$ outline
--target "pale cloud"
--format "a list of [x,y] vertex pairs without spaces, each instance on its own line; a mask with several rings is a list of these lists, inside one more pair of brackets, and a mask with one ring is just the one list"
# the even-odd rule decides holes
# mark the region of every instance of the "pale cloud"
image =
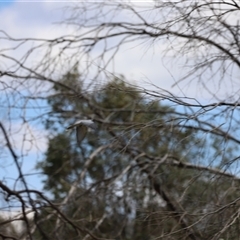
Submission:
[[[25,222],[22,220],[15,220],[17,219],[21,219],[23,218],[23,214],[21,210],[19,208],[19,211],[0,211],[1,220],[3,220],[8,221],[6,220],[13,221],[8,224],[4,225],[5,227],[5,231],[10,233],[11,235],[13,231],[14,230],[20,237],[25,228]],[[30,221],[34,219],[34,212],[30,209],[26,209],[25,213],[28,220],[30,220]]]
[[5,21],[1,21],[0,25],[0,29],[2,29],[12,36],[16,38],[31,37],[37,37],[39,33],[39,30],[44,30],[41,33],[45,31],[45,35],[53,33],[48,31],[53,23],[58,21],[61,19],[62,13],[60,9],[60,4],[54,3],[55,7],[49,3],[43,2],[16,2],[6,8],[0,9],[1,17]]
[[[166,89],[177,95],[185,95],[189,97],[196,97],[203,101],[212,99],[213,95],[210,89],[221,98],[239,93],[234,92],[237,86],[234,81],[226,81],[226,85],[215,85],[214,80],[208,82],[207,86],[199,85],[198,81],[186,82],[180,82],[176,84],[181,77],[188,72],[183,60],[180,56],[176,62],[176,57],[171,53],[165,54],[167,43],[157,42],[153,44],[149,41],[139,45],[140,41],[134,41],[133,43],[123,46],[117,54],[114,63],[114,67],[110,66],[106,70],[110,72],[114,69],[115,72],[123,74],[134,83],[153,89],[152,83],[158,87]],[[37,38],[50,39],[69,34],[76,34],[76,29],[72,26],[65,26],[58,24],[64,18],[64,7],[71,5],[68,3],[46,2],[16,2],[6,8],[0,9],[1,18],[5,20],[0,22],[0,28],[12,36],[18,38],[30,37]],[[7,52],[12,56],[19,58],[24,55],[27,50],[32,46],[37,46],[33,43],[29,43],[15,51]],[[64,73],[69,65],[66,60],[59,61],[54,70],[56,77]],[[45,54],[42,48],[30,57],[27,64],[37,65],[39,61]],[[95,48],[92,54],[92,59],[102,51],[101,44]],[[60,48],[55,46],[50,55],[53,58],[59,54]],[[2,48],[11,47],[12,42],[3,41],[1,44]],[[83,56],[81,64],[84,69],[84,63],[86,58]],[[93,62],[92,70],[96,69],[97,62]],[[6,60],[0,64],[6,65],[9,62]],[[71,51],[68,51],[66,57],[71,56]]]

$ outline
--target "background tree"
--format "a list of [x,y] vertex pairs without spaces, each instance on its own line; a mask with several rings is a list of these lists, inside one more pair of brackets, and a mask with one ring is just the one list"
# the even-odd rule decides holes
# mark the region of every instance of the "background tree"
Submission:
[[[10,128],[0,125],[8,149],[18,170],[21,183],[20,189],[10,188],[1,180],[0,185],[5,197],[9,201],[20,204],[26,224],[26,238],[59,239],[71,238],[138,239],[235,239],[239,238],[238,150],[239,142],[238,135],[239,117],[238,88],[239,56],[239,4],[234,1],[191,1],[167,2],[156,1],[152,4],[136,5],[130,2],[118,3],[107,2],[95,3],[81,3],[69,9],[70,16],[63,23],[77,27],[73,34],[50,40],[38,39],[14,39],[2,31],[2,39],[15,42],[14,50],[33,42],[34,44],[24,57],[17,59],[8,54],[9,49],[3,49],[1,53],[1,61],[11,61],[11,66],[1,71],[4,89],[11,93],[6,101],[11,110],[19,108],[24,109],[35,103],[40,121],[48,128],[49,142],[45,158],[38,166],[47,176],[45,180],[45,190],[50,190],[52,202],[47,198],[45,194],[30,188],[21,169],[20,160],[24,159],[24,153],[19,156],[13,150]],[[150,48],[164,45],[165,57],[174,56],[174,61],[184,62],[184,74],[177,79],[175,85],[181,88],[181,94],[177,95],[162,88],[148,89],[128,83],[108,70],[115,60],[123,44],[138,45],[139,41]],[[75,136],[64,133],[62,128],[80,115],[93,118],[98,124],[98,131],[90,133],[84,141],[81,150],[77,148]],[[211,97],[211,102],[203,103],[194,98],[180,86],[197,83],[197,88],[204,88]],[[30,207],[35,214],[33,228],[25,215],[26,207]],[[40,51],[43,56],[35,66],[31,65],[31,57]],[[61,79],[53,74],[57,67],[69,72]],[[20,115],[23,123],[31,123],[24,110]],[[47,111],[40,111],[39,102],[46,107]],[[6,83],[9,78],[14,80],[10,88]],[[19,96],[22,101],[18,101],[19,107],[13,104]],[[224,86],[231,82],[230,91]],[[9,121],[13,120],[13,115],[9,113]],[[74,65],[74,71],[69,68]]]
[[[49,141],[49,146],[45,160],[38,165],[48,177],[45,183],[46,190],[51,190],[54,195],[54,201],[64,204],[64,212],[79,227],[87,229],[98,237],[116,239],[147,239],[159,237],[189,239],[207,238],[222,229],[222,223],[214,215],[210,217],[202,217],[201,212],[212,209],[208,206],[221,199],[213,199],[213,193],[221,180],[214,174],[225,175],[222,185],[217,192],[229,197],[229,201],[234,201],[236,195],[229,190],[232,182],[228,180],[229,176],[215,169],[206,168],[194,165],[195,158],[204,159],[205,155],[206,142],[198,137],[198,131],[191,129],[183,130],[173,124],[179,119],[178,112],[172,108],[162,105],[157,101],[151,102],[139,92],[138,88],[129,85],[123,80],[119,78],[114,78],[98,89],[87,95],[79,89],[79,98],[73,98],[70,89],[55,87],[56,91],[49,99],[53,111],[46,125],[53,134]],[[98,124],[98,131],[88,134],[82,145],[81,150],[77,148],[75,132],[68,137],[61,132],[56,134],[56,125],[71,120],[70,115],[77,119],[81,116],[92,117]],[[60,222],[58,228],[51,227],[50,239],[57,236],[60,240],[69,237],[87,238],[86,232],[79,233]],[[67,73],[60,82],[66,84],[70,87],[82,86],[80,73]],[[45,234],[49,233],[48,223],[43,222],[41,229],[46,230]],[[207,226],[208,221],[216,226]],[[204,224],[204,232],[201,228]],[[208,171],[202,173],[203,169]],[[232,227],[235,233],[236,228]],[[226,214],[226,219],[230,215]]]

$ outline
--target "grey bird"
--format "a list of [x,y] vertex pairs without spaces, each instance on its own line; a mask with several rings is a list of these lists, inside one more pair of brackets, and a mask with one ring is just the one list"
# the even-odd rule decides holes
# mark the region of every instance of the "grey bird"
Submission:
[[90,128],[91,128],[95,130],[96,128],[96,127],[95,123],[91,120],[78,120],[78,121],[68,127],[67,126],[67,131],[68,130],[72,129],[76,127],[76,134],[78,145],[80,145],[80,144],[85,137],[87,133],[89,127]]

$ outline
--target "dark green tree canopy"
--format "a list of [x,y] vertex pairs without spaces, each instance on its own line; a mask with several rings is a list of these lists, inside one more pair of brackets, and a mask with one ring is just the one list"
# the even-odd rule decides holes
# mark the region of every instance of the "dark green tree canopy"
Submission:
[[[214,191],[219,191],[225,194],[231,183],[227,178],[219,178],[209,170],[202,172],[201,168],[194,167],[194,163],[203,159],[206,155],[205,149],[207,144],[194,129],[181,127],[182,118],[177,110],[158,100],[149,100],[137,87],[127,83],[123,76],[110,79],[101,88],[86,92],[82,83],[80,74],[75,71],[66,74],[54,88],[54,93],[48,100],[53,109],[45,126],[54,134],[49,139],[49,144],[45,159],[37,165],[46,174],[45,189],[52,192],[54,201],[65,203],[64,212],[77,223],[81,219],[81,226],[91,229],[101,220],[101,225],[95,233],[103,238],[136,239],[148,239],[159,236],[163,228],[166,235],[175,225],[176,233],[172,235],[179,239],[187,236],[193,239],[201,237],[205,238],[221,228],[221,222],[212,215],[201,220],[201,211],[210,210],[211,203],[218,201],[225,205],[223,200],[215,199],[213,195]],[[89,132],[79,148],[76,142],[75,130],[71,133],[66,132],[63,126],[75,121],[80,117],[92,118],[97,124],[97,130]],[[70,234],[74,238],[74,229],[67,230],[62,226],[61,234],[66,237]],[[230,202],[235,196],[234,191],[229,191],[227,195]],[[211,232],[207,226],[209,221],[215,222],[215,231],[211,226]],[[187,227],[199,220],[200,224],[188,229]],[[214,138],[213,145],[218,140]],[[219,181],[223,181],[220,188]],[[200,230],[204,227],[205,231]]]

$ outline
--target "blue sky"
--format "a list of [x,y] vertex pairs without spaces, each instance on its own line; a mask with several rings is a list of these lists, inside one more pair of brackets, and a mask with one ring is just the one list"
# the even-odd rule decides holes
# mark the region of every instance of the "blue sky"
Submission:
[[[161,88],[164,88],[176,94],[181,93],[180,89],[185,91],[188,96],[196,97],[203,103],[215,102],[203,88],[197,87],[196,83],[183,82],[178,86],[172,87],[185,70],[184,66],[174,61],[170,62],[174,56],[166,56],[165,60],[162,60],[163,52],[165,46],[160,44],[156,46],[153,50],[146,51],[148,44],[136,47],[136,42],[123,47],[116,57],[115,64],[115,68],[116,72],[124,74],[126,79],[130,79],[133,83],[137,84],[145,88],[159,90],[151,85],[152,83]],[[47,38],[53,38],[70,33],[74,33],[75,29],[71,27],[66,28],[55,23],[63,19],[63,13],[61,9],[69,3],[53,1],[49,2],[43,1],[34,2],[28,1],[0,1],[0,12],[1,16],[0,29],[5,31],[13,37],[20,38],[26,37]],[[30,151],[28,156],[24,158],[23,166],[25,173],[35,172],[34,167],[38,160],[42,160],[43,154],[46,149],[46,139],[44,136],[43,126],[39,123],[29,122],[30,129],[34,136],[39,136],[38,142],[41,147],[39,150],[35,148]],[[14,166],[10,163],[6,162],[0,173],[4,178],[13,183],[17,173]],[[213,89],[219,96],[237,89],[235,85],[225,84],[223,88],[217,89],[213,83],[209,81],[209,89]],[[29,177],[29,183],[35,188],[40,189],[42,185],[39,176]],[[20,142],[22,131],[19,135],[13,134],[13,139],[15,143],[17,151],[19,151],[19,147],[17,143]],[[14,55],[18,58],[24,54],[27,48],[14,51]],[[20,117],[12,124],[14,129],[21,128],[21,121]],[[3,44],[0,40],[1,47],[11,47],[11,43],[4,41]],[[34,112],[28,111],[28,116]],[[0,121],[7,121],[7,117]],[[32,59],[35,61],[38,59]]]
[[3,8],[8,7],[16,1],[8,0],[0,0],[0,8]]

